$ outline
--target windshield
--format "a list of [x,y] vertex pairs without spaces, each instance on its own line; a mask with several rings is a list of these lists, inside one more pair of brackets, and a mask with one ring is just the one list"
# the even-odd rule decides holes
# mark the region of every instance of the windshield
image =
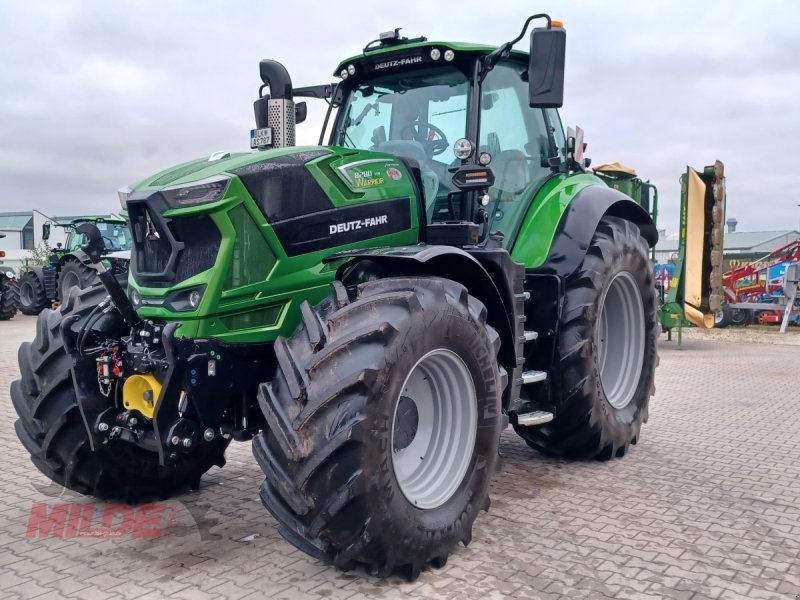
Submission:
[[465,136],[467,110],[468,78],[455,67],[438,67],[386,75],[356,86],[349,94],[340,112],[340,119],[332,143],[345,147],[386,152],[416,161],[420,167],[429,220],[435,220],[434,206],[438,197],[446,202],[448,194],[455,190],[446,168],[461,163],[453,156],[452,143]]
[[[108,222],[96,222],[95,224],[99,230],[106,248],[110,252],[126,250],[131,250],[131,239],[129,230],[127,224]],[[85,236],[72,230],[70,234],[68,242],[68,251],[74,251],[79,250],[85,241]]]

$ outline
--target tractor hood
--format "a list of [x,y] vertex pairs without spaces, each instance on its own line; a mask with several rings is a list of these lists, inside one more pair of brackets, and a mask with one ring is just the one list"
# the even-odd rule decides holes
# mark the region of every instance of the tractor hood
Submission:
[[277,149],[238,153],[218,152],[166,169],[130,186],[130,192],[154,191],[166,188],[189,184],[216,176],[230,173],[235,170],[255,163],[298,153],[326,149],[319,146],[298,147],[296,146]]
[[168,169],[119,192],[120,198],[127,208],[133,241],[128,292],[139,317],[182,322],[181,335],[214,337],[226,341],[252,341],[250,329],[258,329],[258,336],[290,333],[294,323],[284,319],[299,289],[306,289],[315,303],[327,295],[337,267],[322,260],[337,252],[380,246],[402,247],[420,242],[420,215],[425,213],[418,166],[391,154],[331,146],[292,147],[202,158]]

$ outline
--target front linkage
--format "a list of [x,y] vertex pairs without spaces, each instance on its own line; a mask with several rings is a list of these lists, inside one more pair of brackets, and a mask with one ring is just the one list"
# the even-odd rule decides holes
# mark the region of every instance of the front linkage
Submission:
[[[99,277],[109,296],[98,304],[76,329],[62,327],[62,342],[75,356],[74,366],[78,406],[91,434],[91,449],[120,440],[158,454],[160,466],[175,465],[180,455],[193,454],[201,444],[213,444],[218,436],[239,441],[251,439],[263,426],[263,417],[254,399],[257,386],[264,373],[274,370],[275,360],[269,344],[230,347],[220,342],[176,336],[180,323],[157,324],[147,319],[139,319],[117,280],[101,264],[102,241],[96,227],[91,224],[82,224],[81,231],[88,239],[84,249],[97,268]],[[157,402],[160,396],[171,399],[178,398],[177,402]],[[100,319],[107,315],[113,316],[104,326]]]

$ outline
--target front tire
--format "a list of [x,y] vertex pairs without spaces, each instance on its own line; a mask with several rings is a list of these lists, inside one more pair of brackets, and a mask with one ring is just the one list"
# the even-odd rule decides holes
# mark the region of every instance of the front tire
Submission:
[[49,303],[43,283],[34,271],[27,271],[20,276],[18,283],[20,303],[20,309],[23,314],[30,315],[37,315],[43,310],[49,306]]
[[442,566],[458,543],[469,543],[474,520],[481,509],[488,509],[488,485],[498,463],[499,437],[504,423],[499,402],[505,379],[497,362],[499,335],[486,324],[486,308],[462,286],[449,280],[422,278],[388,278],[359,285],[352,300],[340,282],[333,283],[334,295],[313,311],[306,302],[302,307],[303,323],[289,340],[281,338],[275,343],[279,366],[272,381],[261,385],[258,398],[269,426],[254,439],[253,451],[266,477],[261,489],[261,500],[279,522],[279,532],[297,548],[345,570],[360,564],[383,577],[399,570],[412,580],[428,565]]
[[657,362],[657,342],[658,336],[657,301],[647,244],[635,224],[616,217],[603,217],[580,267],[566,282],[565,302],[561,318],[558,351],[562,400],[555,420],[542,426],[528,428],[515,425],[515,430],[533,448],[546,454],[578,459],[607,459],[624,456],[630,446],[638,441],[641,425],[647,420],[649,399],[654,392],[654,375]]
[[[91,312],[107,296],[103,287],[94,287],[73,292],[58,310],[46,310],[39,315],[34,343],[22,343],[18,353],[21,378],[11,383],[12,403],[19,417],[15,424],[17,436],[30,454],[33,463],[43,474],[56,483],[83,494],[104,498],[117,498],[129,502],[168,497],[188,487],[197,487],[202,474],[214,465],[223,466],[225,449],[229,441],[217,436],[215,443],[203,444],[196,454],[187,455],[172,467],[160,467],[157,454],[122,441],[92,451],[74,391],[72,361],[89,360],[67,351],[62,341],[61,328],[66,321],[68,327],[77,330]],[[88,388],[97,388],[97,381],[86,384]],[[118,329],[113,322],[106,326],[112,330]]]
[[12,278],[6,276],[5,273],[0,272],[0,320],[8,320],[14,317],[17,312],[19,305],[19,292],[17,282]]

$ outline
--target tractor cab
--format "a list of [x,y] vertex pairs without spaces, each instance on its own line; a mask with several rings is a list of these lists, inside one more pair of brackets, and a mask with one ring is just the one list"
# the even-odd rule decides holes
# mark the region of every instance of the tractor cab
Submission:
[[[452,178],[462,165],[474,163],[491,169],[495,181],[484,190],[489,199],[478,215],[487,225],[486,230],[504,230],[510,240],[523,215],[524,201],[548,178],[561,167],[564,147],[563,130],[556,108],[533,108],[528,105],[528,57],[516,53],[499,61],[478,83],[471,77],[481,57],[472,48],[432,43],[417,43],[413,49],[417,57],[428,56],[428,61],[376,69],[376,65],[393,64],[398,59],[363,59],[352,63],[354,74],[341,83],[343,100],[329,140],[331,145],[390,153],[419,165],[428,222],[433,223],[471,218],[462,201],[463,192]],[[479,91],[471,101],[470,94],[477,87]]]
[[99,230],[107,251],[114,252],[129,251],[131,248],[131,238],[129,229],[126,222],[121,219],[114,219],[98,218],[96,219],[77,219],[65,226],[68,230],[66,242],[64,248],[66,252],[72,252],[79,251],[86,242],[86,235],[76,231],[76,227],[79,223],[86,222],[90,222],[95,224]]
[[[547,25],[531,32],[531,54],[510,49],[526,33],[530,18],[517,38],[497,48],[486,46],[401,38],[398,29],[385,33],[365,47],[362,54],[341,62],[333,73],[342,80],[336,85],[294,89],[294,96],[327,97],[331,108],[338,108],[328,139],[329,145],[391,154],[404,161],[418,174],[425,215],[435,242],[438,224],[471,223],[479,228],[478,238],[485,241],[490,231],[504,233],[505,246],[510,246],[535,192],[556,173],[568,171],[565,137],[557,108],[562,105],[565,35],[562,24],[548,20]],[[264,81],[273,91],[276,87],[268,76]],[[260,108],[256,101],[257,122]]]

